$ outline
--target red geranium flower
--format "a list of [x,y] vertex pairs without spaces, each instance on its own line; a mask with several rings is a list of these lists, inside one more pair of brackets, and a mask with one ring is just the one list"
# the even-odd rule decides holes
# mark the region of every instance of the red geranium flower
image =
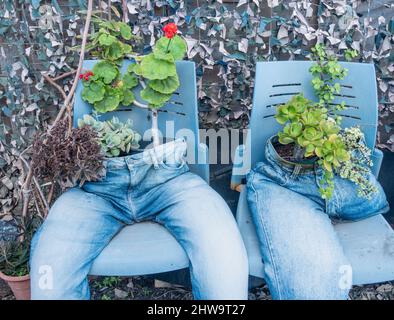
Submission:
[[163,28],[164,34],[165,32],[165,37],[169,38],[167,39],[172,39],[176,34],[178,30],[176,24],[174,23],[170,23],[166,25]]
[[85,81],[89,81],[89,77],[94,75],[92,71],[89,71],[84,74],[82,72],[79,76],[79,79],[84,79]]

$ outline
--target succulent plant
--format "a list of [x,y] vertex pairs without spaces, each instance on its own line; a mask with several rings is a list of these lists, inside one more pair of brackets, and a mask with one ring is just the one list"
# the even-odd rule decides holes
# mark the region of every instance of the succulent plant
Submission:
[[[319,190],[322,198],[327,199],[332,196],[334,189],[334,175],[338,174],[343,178],[349,179],[359,186],[359,195],[367,197],[376,190],[368,181],[365,174],[369,172],[370,158],[369,160],[370,151],[363,143],[363,134],[359,128],[348,128],[341,130],[340,124],[341,118],[336,112],[345,108],[344,102],[333,105],[334,95],[340,93],[341,85],[335,81],[343,79],[347,74],[347,70],[338,63],[337,58],[327,54],[323,45],[319,44],[312,49],[312,57],[318,61],[310,67],[310,72],[313,76],[312,85],[320,102],[316,103],[306,98],[301,94],[294,96],[285,104],[278,106],[275,117],[278,122],[284,126],[282,131],[278,133],[279,142],[284,145],[294,143],[293,159],[299,160],[303,158],[316,158],[316,162],[323,170],[323,175],[319,182],[320,186]],[[357,56],[357,50],[345,51],[345,59],[351,59]]]
[[116,157],[122,154],[128,154],[131,150],[135,150],[139,148],[139,143],[141,139],[141,135],[132,129],[133,124],[131,120],[129,119],[124,123],[120,121],[117,117],[113,117],[111,120],[101,121],[90,115],[85,115],[83,118],[78,120],[78,127],[81,128],[85,126],[89,126],[96,131],[103,151],[107,157]]
[[294,143],[294,156],[298,153],[297,149],[301,148],[302,154],[305,158],[316,157],[318,163],[324,170],[323,178],[320,182],[321,185],[320,192],[323,198],[327,198],[331,197],[333,190],[333,174],[335,169],[340,167],[342,163],[349,160],[350,156],[346,149],[342,136],[338,135],[340,128],[333,118],[329,116],[327,109],[307,99],[301,94],[295,96],[287,103],[278,107],[275,117],[279,123],[284,125],[283,131],[278,133],[279,143],[286,144]]
[[32,168],[35,176],[40,179],[46,182],[56,182],[64,189],[71,187],[77,184],[82,185],[86,181],[96,181],[102,178],[104,173],[103,156],[97,134],[91,127],[81,128],[73,128],[69,131],[69,124],[67,119],[59,121],[45,136],[37,134],[33,142]]

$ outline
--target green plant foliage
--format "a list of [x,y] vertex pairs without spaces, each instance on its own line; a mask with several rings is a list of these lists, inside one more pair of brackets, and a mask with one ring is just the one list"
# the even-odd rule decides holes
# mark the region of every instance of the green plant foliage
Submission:
[[102,113],[113,111],[117,109],[120,103],[124,99],[123,95],[123,91],[119,88],[115,88],[107,87],[103,99],[94,103],[94,109],[99,112]]
[[104,84],[100,82],[90,81],[85,81],[84,83],[84,87],[82,91],[82,99],[92,104],[102,100],[104,98],[105,92],[105,86]]
[[9,241],[0,241],[0,271],[9,276],[24,276],[29,274],[29,262],[31,241],[34,234],[41,224],[43,219],[37,215],[29,215],[25,217],[18,216],[10,223],[16,230],[16,238]]
[[[338,106],[332,107],[331,103],[334,98],[334,93],[340,93],[341,88],[337,80],[343,79],[348,71],[340,66],[336,58],[328,57],[324,47],[318,44],[312,50],[318,61],[309,69],[313,76],[312,83],[316,94],[320,99],[318,103],[306,99],[302,94],[294,96],[285,104],[277,107],[276,120],[284,126],[282,131],[278,132],[278,139],[281,144],[294,144],[294,159],[298,161],[303,159],[296,158],[301,148],[303,158],[315,159],[316,163],[323,169],[323,175],[319,182],[320,186],[319,190],[322,198],[327,199],[332,196],[334,189],[334,175],[338,174],[351,180],[359,186],[359,194],[368,197],[374,190],[366,181],[365,175],[367,171],[358,168],[360,160],[355,158],[354,150],[362,150],[364,155],[367,154],[365,145],[361,145],[362,141],[360,129],[356,132],[352,129],[346,129],[343,134],[340,125],[341,118],[335,113],[345,107],[343,103]],[[349,132],[353,133],[353,137],[347,134]],[[356,56],[353,51],[350,56]],[[366,155],[361,162],[365,161]]]
[[118,77],[120,72],[119,71],[118,67],[114,64],[110,62],[103,60],[105,61],[100,61],[96,63],[92,70],[94,74],[94,75],[91,80],[98,81],[102,80],[105,84],[109,84],[113,81]]
[[155,55],[166,55],[168,52],[172,55],[174,60],[179,60],[183,59],[185,55],[187,50],[187,47],[186,42],[179,36],[177,35],[170,39],[169,39],[165,37],[160,38],[156,43],[155,46]]
[[87,79],[83,78],[84,86],[82,98],[93,106],[97,112],[103,113],[115,110],[121,105],[127,106],[132,105],[135,100],[135,96],[132,89],[138,86],[140,79],[148,84],[141,92],[141,98],[145,100],[151,108],[160,108],[168,101],[180,84],[176,69],[175,61],[183,58],[187,49],[186,43],[181,37],[176,35],[170,39],[163,37],[157,41],[152,53],[144,56],[135,56],[135,62],[129,65],[125,75],[120,74],[119,64],[131,50],[131,46],[122,41],[132,39],[131,28],[123,23],[101,20],[95,16],[94,20],[99,27],[98,33],[91,36],[89,46],[102,60],[95,64],[92,70],[93,74]]
[[99,28],[98,32],[90,35],[90,42],[87,49],[90,50],[92,55],[113,62],[117,62],[126,55],[132,52],[132,47],[123,41],[126,40],[130,40],[133,38],[130,26],[123,22],[119,21],[105,21],[95,15],[92,20],[97,26]]
[[167,60],[163,60],[157,59],[153,53],[152,53],[144,57],[140,65],[141,75],[145,78],[151,80],[163,80],[169,77],[177,76],[176,69],[174,61],[170,62]]
[[180,84],[178,76],[171,76],[163,80],[152,80],[148,82],[148,86],[154,90],[163,94],[171,94],[178,88]]
[[132,150],[138,149],[141,138],[140,134],[132,129],[133,125],[129,118],[127,122],[123,123],[116,117],[114,117],[110,120],[104,121],[100,121],[90,115],[85,115],[83,118],[78,120],[78,127],[81,128],[85,126],[89,126],[96,130],[103,153],[108,157],[116,157],[128,153]]
[[[344,79],[347,74],[347,70],[342,67],[335,56],[327,54],[324,45],[318,43],[312,50],[312,59],[316,60],[316,62],[310,69],[311,74],[313,75],[312,84],[316,94],[320,100],[320,104],[327,105],[333,101],[335,97],[334,94],[339,94],[341,89],[340,84],[336,81]],[[343,109],[341,105],[333,107],[339,110]]]
[[141,98],[148,102],[151,107],[154,108],[159,108],[164,104],[171,98],[171,94],[163,94],[159,92],[152,89],[152,88],[148,86],[142,90],[141,93]]

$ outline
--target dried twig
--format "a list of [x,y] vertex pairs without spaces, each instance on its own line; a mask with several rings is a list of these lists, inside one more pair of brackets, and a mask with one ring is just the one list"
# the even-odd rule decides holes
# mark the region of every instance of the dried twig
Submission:
[[[41,201],[42,201],[44,206],[45,206],[48,211],[49,209],[48,203],[46,200],[43,192],[40,185],[37,180],[34,176],[33,174],[32,177],[32,178],[37,190],[38,194],[40,195]],[[21,155],[20,154],[20,158],[24,163],[27,168],[28,168],[29,172],[32,171],[30,166],[26,159]]]
[[78,70],[73,70],[68,72],[67,72],[60,75],[51,79],[54,81],[57,81],[63,79],[76,73],[77,71]]
[[67,98],[67,96],[65,92],[62,87],[55,82],[55,80],[50,77],[46,74],[42,74],[45,80],[48,82],[58,90],[61,94],[64,100],[65,99]]
[[52,126],[53,127],[56,123],[62,119],[63,114],[70,103],[77,86],[79,78],[80,73],[82,69],[82,66],[84,59],[86,44],[89,31],[90,24],[92,13],[92,8],[93,0],[89,0],[88,2],[88,6],[87,13],[82,40],[81,48],[78,67],[74,78],[73,84],[70,90],[70,91],[65,99],[64,103],[57,116]]
[[122,18],[123,22],[127,23],[129,22],[128,15],[127,1],[126,0],[122,0],[122,8],[123,14]]
[[[65,111],[69,106],[75,92],[78,83],[79,77],[81,71],[84,58],[87,39],[89,31],[90,23],[92,14],[93,0],[88,0],[88,4],[87,13],[82,40],[81,49],[78,66],[71,89],[65,99],[64,103],[51,127],[53,128],[62,118]],[[22,216],[26,217],[27,213],[29,204],[31,190],[29,190],[33,176],[33,171],[30,165],[26,179],[22,187],[23,203]],[[50,82],[47,78],[46,80]],[[49,79],[52,81],[54,79]],[[56,84],[56,86],[61,87]]]

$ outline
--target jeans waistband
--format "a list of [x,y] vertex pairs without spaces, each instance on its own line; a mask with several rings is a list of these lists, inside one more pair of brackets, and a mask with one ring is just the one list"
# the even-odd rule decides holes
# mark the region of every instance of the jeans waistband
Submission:
[[178,139],[152,148],[146,149],[143,152],[131,155],[121,157],[111,158],[106,158],[104,162],[107,169],[116,168],[124,168],[132,166],[151,165],[157,166],[164,161],[169,164],[177,164],[184,161],[184,157],[186,153],[187,147],[187,142],[183,139]]
[[311,173],[315,173],[317,169],[317,162],[305,163],[298,163],[287,160],[282,158],[277,152],[274,147],[273,143],[277,141],[277,136],[273,136],[267,140],[265,151],[265,155],[267,160],[272,162],[280,166],[281,168],[286,169],[293,174],[298,175],[296,174]]

